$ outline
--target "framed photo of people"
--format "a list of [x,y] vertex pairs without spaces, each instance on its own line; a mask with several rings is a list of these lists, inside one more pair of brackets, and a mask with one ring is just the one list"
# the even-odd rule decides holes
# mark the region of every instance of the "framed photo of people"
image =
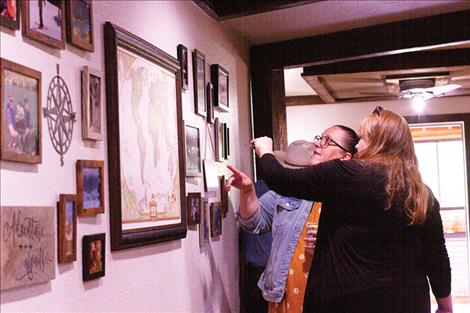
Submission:
[[182,90],[187,90],[188,88],[189,79],[188,64],[188,51],[187,47],[181,44],[180,43],[177,47],[177,56],[180,63],[181,82],[181,86]]
[[2,0],[0,3],[0,23],[1,25],[11,29],[18,30],[19,26],[21,7],[19,0]]
[[218,64],[212,64],[211,67],[211,81],[214,86],[214,107],[220,111],[227,112],[229,111],[229,72]]
[[42,133],[41,90],[41,73],[37,71],[5,59],[1,58],[0,63],[1,113],[0,152],[1,159],[9,161],[37,164],[42,162]]
[[61,0],[31,0],[27,1],[22,1],[22,30],[23,36],[42,43],[48,46],[59,49],[65,49],[65,1]]
[[103,106],[102,99],[103,81],[101,72],[97,70],[84,66],[82,70],[82,138],[92,140],[103,140]]
[[81,49],[93,52],[94,50],[93,21],[93,5],[92,0],[74,0],[65,2],[66,16],[66,28],[67,42]]
[[77,253],[76,254],[77,218],[76,195],[68,194],[60,194],[58,205],[58,263],[67,263],[75,261]]
[[92,216],[97,214],[104,213],[104,161],[96,160],[77,160],[76,167],[77,202],[78,212],[79,216]]
[[200,133],[199,128],[189,125],[185,122],[185,163],[186,177],[193,177],[202,176],[201,150],[200,147]]
[[206,65],[205,60],[205,55],[195,48],[192,55],[193,63],[194,92],[195,113],[201,116],[207,117],[206,105],[206,101],[205,90],[206,87],[205,70]]
[[201,197],[201,193],[199,192],[197,193],[188,193],[187,200],[187,211],[188,225],[193,225],[198,224],[200,223],[201,215],[201,206],[202,202]]
[[83,236],[82,241],[82,255],[83,269],[82,271],[83,281],[87,281],[95,279],[101,277],[105,276],[105,233],[101,233],[99,234],[89,235]]
[[180,73],[180,64],[177,59],[135,35],[113,24],[106,22],[104,28],[106,71],[107,130],[112,136],[108,137],[108,161],[111,238],[111,250],[118,250],[186,237],[186,213],[184,127],[182,116]]

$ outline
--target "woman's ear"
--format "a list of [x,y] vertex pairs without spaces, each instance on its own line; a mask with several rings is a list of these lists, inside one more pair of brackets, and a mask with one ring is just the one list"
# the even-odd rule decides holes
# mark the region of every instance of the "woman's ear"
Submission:
[[352,159],[353,156],[352,155],[350,152],[346,152],[340,159],[341,160],[348,160]]

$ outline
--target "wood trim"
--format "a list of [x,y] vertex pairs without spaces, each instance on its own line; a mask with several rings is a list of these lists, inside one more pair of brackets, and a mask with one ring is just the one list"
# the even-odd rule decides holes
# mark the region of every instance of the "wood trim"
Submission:
[[318,96],[289,96],[285,97],[285,103],[286,107],[291,106],[313,105],[318,104],[325,104],[325,102]]
[[330,89],[322,77],[316,76],[307,76],[303,74],[302,73],[302,77],[318,95],[325,103],[334,103],[335,99],[332,95],[331,87]]

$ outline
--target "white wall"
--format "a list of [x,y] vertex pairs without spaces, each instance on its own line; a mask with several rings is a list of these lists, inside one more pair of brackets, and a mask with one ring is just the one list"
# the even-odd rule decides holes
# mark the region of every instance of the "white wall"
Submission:
[[[288,143],[301,139],[312,141],[315,135],[320,135],[327,128],[335,124],[341,124],[352,128],[359,132],[359,129],[361,120],[372,112],[376,106],[380,105],[385,108],[405,116],[412,115],[417,115],[407,100],[400,100],[396,101],[376,101],[356,103],[341,103],[318,105],[297,106],[287,107],[287,123]],[[458,97],[436,98],[428,100],[423,113],[429,115],[459,113],[470,113],[470,97]]]
[[[230,113],[219,115],[231,128],[231,162],[249,173],[252,166],[251,152],[247,144],[250,137],[250,126],[248,79],[248,49],[245,43],[205,14],[192,1],[94,1],[94,21],[95,53],[88,53],[68,45],[65,50],[58,51],[22,37],[21,32],[2,29],[1,36],[1,57],[42,72],[42,102],[45,107],[49,82],[55,74],[56,64],[61,65],[61,75],[68,85],[71,95],[73,108],[77,115],[71,146],[64,159],[65,163],[63,168],[49,138],[47,123],[43,119],[43,162],[39,165],[18,164],[4,161],[0,162],[1,184],[1,205],[37,205],[54,206],[60,193],[75,193],[75,163],[77,159],[94,159],[107,161],[107,140],[95,144],[85,143],[81,138],[80,70],[86,65],[104,71],[103,22],[109,21],[137,35],[175,57],[177,44],[182,43],[191,50],[196,48],[205,54],[207,63],[220,63],[230,72]],[[238,267],[238,235],[233,208],[238,207],[236,194],[232,191],[229,213],[223,222],[223,235],[204,249],[199,248],[197,229],[190,228],[185,239],[117,252],[110,253],[109,202],[106,198],[105,213],[94,217],[78,218],[78,236],[77,261],[70,264],[56,266],[56,278],[48,283],[6,291],[1,293],[1,312],[10,312],[239,312]],[[83,235],[106,232],[106,277],[86,283],[82,282],[81,241]],[[212,153],[204,120],[194,114],[192,74],[192,64],[189,58],[190,88],[182,94],[183,119],[200,127],[202,150],[210,160]],[[203,192],[203,180],[198,178],[186,180],[186,192]],[[228,174],[224,164],[219,163],[219,175]],[[107,175],[105,193],[108,194]]]

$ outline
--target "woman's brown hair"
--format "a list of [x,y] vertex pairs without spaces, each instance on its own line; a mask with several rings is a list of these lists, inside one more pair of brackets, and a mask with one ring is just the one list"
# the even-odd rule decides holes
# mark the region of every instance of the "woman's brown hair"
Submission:
[[392,206],[392,200],[396,195],[404,194],[404,212],[410,219],[412,224],[420,224],[425,221],[427,211],[429,195],[429,190],[423,182],[420,174],[418,170],[418,162],[415,154],[414,145],[410,130],[406,121],[403,117],[391,111],[377,107],[372,114],[365,118],[361,124],[361,136],[368,136],[368,147],[356,154],[356,158],[362,160],[383,165],[386,172],[387,180],[386,187],[387,201],[386,210]]

